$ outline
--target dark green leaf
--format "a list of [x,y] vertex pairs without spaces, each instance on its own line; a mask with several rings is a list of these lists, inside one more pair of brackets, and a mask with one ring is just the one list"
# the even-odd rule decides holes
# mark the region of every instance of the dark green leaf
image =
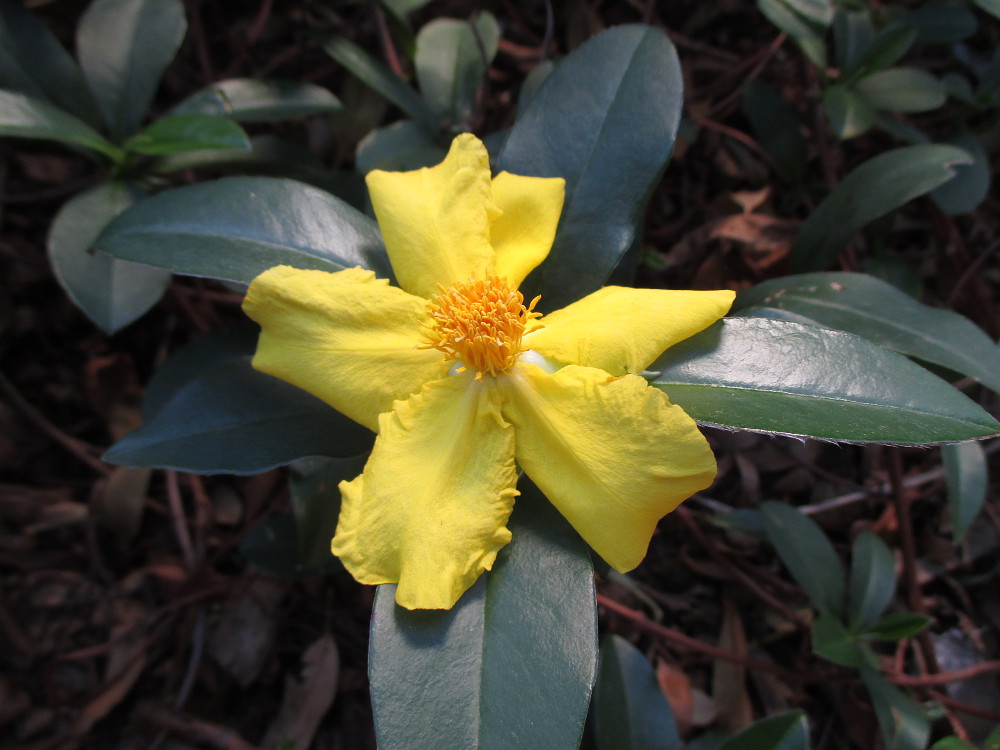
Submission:
[[938,187],[931,193],[931,197],[941,210],[950,215],[960,215],[972,212],[988,195],[991,179],[990,159],[979,138],[965,127],[946,140],[948,143],[962,149],[972,157],[972,164],[956,166],[956,176]]
[[821,30],[818,26],[809,22],[794,11],[782,0],[757,0],[757,7],[772,23],[791,37],[811,62],[818,68],[822,70],[826,67],[826,50]]
[[193,113],[223,115],[243,123],[280,121],[336,111],[342,108],[339,100],[327,89],[312,83],[273,79],[253,79],[242,78],[219,81],[191,95],[172,110],[172,114],[189,114]]
[[297,461],[290,466],[289,477],[289,487],[296,526],[298,557],[303,569],[320,571],[334,561],[331,551],[331,541],[336,530],[341,500],[339,482],[353,479],[362,472],[367,456],[360,456],[346,459],[308,458]]
[[924,615],[908,612],[900,612],[887,615],[865,629],[861,634],[866,638],[883,641],[897,641],[915,636],[924,630],[931,622],[930,618]]
[[743,106],[758,141],[768,152],[785,177],[798,184],[803,180],[808,158],[808,149],[802,134],[797,116],[792,108],[776,90],[758,80],[753,80],[743,88]]
[[808,725],[805,715],[800,711],[794,711],[758,720],[745,729],[730,737],[718,747],[718,750],[809,750],[809,736]]
[[875,31],[872,23],[871,14],[868,10],[848,10],[843,7],[838,7],[834,17],[833,26],[836,63],[842,74],[852,68],[863,52],[867,50],[875,35]]
[[808,21],[820,27],[826,27],[830,25],[833,19],[834,13],[834,6],[831,0],[782,0],[786,5]]
[[364,175],[375,168],[390,171],[407,171],[438,164],[445,158],[447,150],[428,134],[426,130],[411,120],[403,120],[381,128],[377,128],[373,130],[359,142],[356,154],[356,169]]
[[170,283],[170,272],[117,259],[102,253],[94,253],[91,246],[107,224],[141,197],[141,193],[121,183],[104,183],[74,197],[61,208],[50,227],[47,243],[49,256],[56,278],[73,301],[98,326],[107,333],[114,333],[135,320],[156,304]]
[[698,421],[721,426],[852,441],[910,444],[959,441],[998,433],[1000,425],[976,404],[941,379],[903,357],[851,334],[783,321],[729,318],[669,349],[647,369],[662,373],[652,382]]
[[840,80],[843,85],[848,86],[873,73],[889,67],[899,60],[913,44],[917,34],[916,29],[908,23],[898,22],[889,25],[878,32],[858,55],[849,69],[842,72]]
[[10,91],[0,91],[0,135],[21,138],[52,140],[97,152],[116,162],[122,159],[123,153],[95,130],[78,118],[47,102]]
[[96,128],[101,124],[100,115],[79,67],[41,20],[31,13],[17,0],[3,0],[0,4],[0,89],[6,89],[48,102],[74,115]]
[[813,605],[821,614],[836,618],[840,617],[844,609],[845,576],[842,564],[827,536],[814,521],[793,507],[782,503],[767,501],[761,507],[768,536],[789,572],[805,592]]
[[942,446],[942,455],[946,472],[949,505],[951,512],[953,538],[957,541],[962,539],[982,507],[986,497],[988,482],[988,469],[984,452],[982,446],[974,441]]
[[1000,20],[1000,0],[973,0],[974,3],[982,10]]
[[828,327],[855,333],[896,351],[977,379],[995,391],[1000,392],[1000,352],[987,335],[967,319],[951,311],[923,305],[891,285],[865,274],[841,272],[827,272],[788,276],[765,282],[740,293],[734,305],[736,310],[757,306],[773,307],[803,316]]
[[497,169],[523,175],[566,178],[566,199],[555,243],[547,260],[523,285],[527,299],[542,293],[542,307],[554,310],[602,286],[632,243],[648,197],[666,165],[674,145],[682,103],[682,76],[674,47],[662,31],[648,26],[622,25],[604,31],[566,57],[542,85],[513,127],[499,156]]
[[803,225],[793,251],[793,269],[797,271],[821,270],[834,261],[836,256],[853,235],[867,224],[911,200],[932,190],[955,175],[955,165],[971,163],[971,159],[966,152],[949,145],[916,145],[897,149],[880,154],[855,169],[838,184]]
[[876,714],[887,750],[924,750],[930,733],[929,723],[920,706],[888,682],[877,672],[869,668],[861,669],[861,675],[872,699]]
[[936,742],[931,746],[930,750],[977,750],[974,746],[954,736],[950,736],[942,739]]
[[496,54],[500,36],[499,28],[493,15],[484,11],[472,22],[443,18],[437,19],[423,26],[417,36],[414,63],[418,83],[422,94],[439,116],[447,118],[453,125],[459,127],[468,120],[476,100],[476,96],[488,68]]
[[878,109],[896,112],[922,112],[938,108],[944,104],[947,97],[944,87],[936,77],[917,68],[897,67],[875,72],[856,83],[855,90]]
[[327,53],[368,86],[399,107],[431,134],[436,134],[439,129],[438,118],[431,106],[420,94],[383,64],[371,57],[364,50],[343,38],[336,38],[325,43],[324,48]]
[[184,36],[186,25],[183,4],[178,0],[96,0],[90,4],[80,20],[77,30],[76,49],[81,66],[100,107],[113,139],[119,143],[138,129],[149,108],[164,71],[174,56]]
[[376,271],[380,277],[388,277],[390,270],[376,223],[329,193],[291,180],[257,177],[236,177],[167,191],[140,203],[113,222],[97,241],[98,247],[120,258],[170,269],[178,273],[248,283],[267,268],[283,264],[297,267],[334,271],[359,265]]
[[866,530],[861,532],[855,540],[852,549],[848,609],[848,622],[851,629],[857,631],[866,629],[875,623],[891,601],[895,591],[896,583],[895,562],[892,552],[880,537],[870,531]]
[[149,155],[165,155],[179,152],[205,150],[250,150],[250,143],[245,132],[236,122],[224,116],[201,114],[178,114],[159,119],[141,132],[128,139],[123,145],[124,149],[131,152]]
[[978,23],[975,14],[967,7],[953,3],[927,2],[911,10],[906,16],[906,21],[918,30],[917,42],[926,43],[954,44],[976,33]]
[[681,744],[672,710],[658,684],[652,665],[633,645],[619,636],[612,634],[601,645],[599,674],[592,705],[596,750],[681,750]]
[[195,473],[257,473],[305,456],[345,457],[360,454],[370,449],[373,436],[368,430],[351,421],[320,400],[285,382],[254,370],[247,357],[230,361],[201,374],[178,391],[170,401],[158,411],[151,421],[114,445],[104,456],[107,461],[124,465],[169,468]]
[[844,140],[858,136],[870,128],[876,122],[877,114],[871,102],[853,90],[842,85],[834,85],[825,90],[823,96],[823,104],[832,129],[839,139]]
[[381,750],[487,749],[500,748],[577,748],[597,668],[596,605],[589,554],[578,536],[532,485],[522,478],[520,495],[509,524],[514,540],[502,551],[492,572],[484,574],[451,611],[405,610],[394,603],[394,585],[379,588],[372,617],[369,673],[378,745]]
[[834,616],[823,614],[813,623],[812,640],[812,648],[814,653],[823,658],[843,666],[858,668],[869,666],[877,667],[878,659],[867,645],[861,641],[856,633],[849,631],[841,621]]

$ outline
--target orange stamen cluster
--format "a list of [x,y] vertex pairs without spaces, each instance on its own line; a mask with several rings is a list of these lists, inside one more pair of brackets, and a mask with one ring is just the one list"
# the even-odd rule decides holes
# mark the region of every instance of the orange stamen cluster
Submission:
[[541,317],[540,313],[533,312],[538,296],[526,307],[521,293],[511,288],[505,278],[493,276],[482,280],[474,280],[447,288],[439,286],[441,291],[429,303],[428,341],[420,348],[434,348],[443,352],[448,360],[457,360],[463,365],[457,372],[472,370],[480,380],[484,374],[496,375],[509,370],[522,352],[521,339],[530,320]]

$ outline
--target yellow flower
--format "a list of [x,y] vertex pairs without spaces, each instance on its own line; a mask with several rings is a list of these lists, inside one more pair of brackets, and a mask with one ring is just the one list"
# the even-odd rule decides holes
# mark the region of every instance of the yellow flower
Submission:
[[542,318],[516,289],[520,283],[549,253],[564,202],[564,180],[499,174],[492,179],[485,148],[473,135],[457,136],[445,160],[436,167],[401,173],[374,171],[366,180],[399,288],[358,267],[333,273],[279,266],[262,273],[250,285],[243,309],[263,328],[253,366],[305,389],[378,434],[363,474],[340,485],[343,501],[332,549],[358,581],[368,584],[398,582],[396,601],[406,608],[451,608],[512,538],[506,524],[516,499],[517,463],[600,556],[621,572],[641,562],[657,522],[687,497],[712,483],[716,470],[714,456],[692,419],[638,375],[665,349],[709,326],[727,312],[735,295],[728,291],[672,291],[607,287]]

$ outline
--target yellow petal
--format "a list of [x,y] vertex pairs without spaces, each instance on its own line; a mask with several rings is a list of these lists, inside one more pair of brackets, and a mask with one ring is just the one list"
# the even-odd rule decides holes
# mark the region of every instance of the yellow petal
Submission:
[[564,202],[565,182],[562,178],[544,178],[520,176],[502,172],[493,179],[492,186],[493,199],[503,213],[491,224],[491,241],[496,254],[496,275],[506,277],[512,287],[517,288],[528,274],[546,258],[552,245]]
[[421,325],[426,318],[426,301],[393,287],[370,271],[354,268],[335,273],[277,266],[256,277],[250,285],[242,308],[262,329],[253,364],[255,368],[289,382],[313,394],[356,421],[376,431],[380,413],[390,410],[395,400],[407,398],[428,381],[445,376],[448,366],[439,351],[416,348],[427,337]]
[[380,416],[379,436],[361,477],[341,484],[343,503],[332,549],[358,581],[370,584],[398,582],[396,601],[408,609],[449,609],[495,560],[498,551],[512,538],[505,524],[514,505],[516,474],[514,462],[514,431],[501,417],[498,395],[489,377],[478,382],[471,373],[435,380],[406,401],[397,402],[394,411]]
[[727,313],[736,295],[730,290],[703,291],[637,289],[608,286],[540,319],[541,327],[524,337],[523,344],[545,356],[564,363],[598,368],[614,375],[641,372],[669,347],[703,330]]
[[491,177],[487,151],[481,142],[469,133],[456,136],[444,161],[436,166],[407,172],[371,171],[366,179],[373,206],[394,271],[401,287],[412,294],[428,298],[438,293],[438,284],[446,286],[483,277],[492,271],[495,255],[490,243],[490,221],[500,213],[491,197]]
[[595,551],[620,572],[630,570],[643,559],[657,522],[688,496],[712,484],[716,471],[714,455],[690,416],[637,375],[612,378],[600,370],[570,365],[550,375],[533,365],[519,364],[509,376],[496,379],[503,399],[503,415],[515,426],[516,456],[524,470]]

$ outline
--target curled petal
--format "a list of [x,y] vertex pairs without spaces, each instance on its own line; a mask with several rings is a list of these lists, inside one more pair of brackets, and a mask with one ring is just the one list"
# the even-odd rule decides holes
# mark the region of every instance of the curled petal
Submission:
[[611,377],[598,369],[570,365],[550,375],[533,365],[519,364],[512,374],[497,381],[503,400],[503,414],[514,426],[516,433],[516,458],[524,470],[595,551],[620,572],[632,569],[643,559],[657,522],[688,496],[710,485],[717,471],[713,453],[690,416],[638,376]]
[[558,178],[525,177],[502,172],[492,180],[492,196],[502,213],[491,225],[491,241],[496,253],[495,274],[506,278],[512,287],[517,288],[528,274],[547,257],[552,245],[563,206],[565,194],[565,180]]
[[374,449],[361,477],[341,484],[343,503],[332,550],[359,582],[371,584],[398,582],[396,601],[409,609],[449,609],[494,561],[498,552],[512,538],[506,524],[515,500],[514,430],[502,419],[497,391],[489,378],[478,381],[469,373],[431,382],[409,399],[396,403],[394,411],[382,415]]

